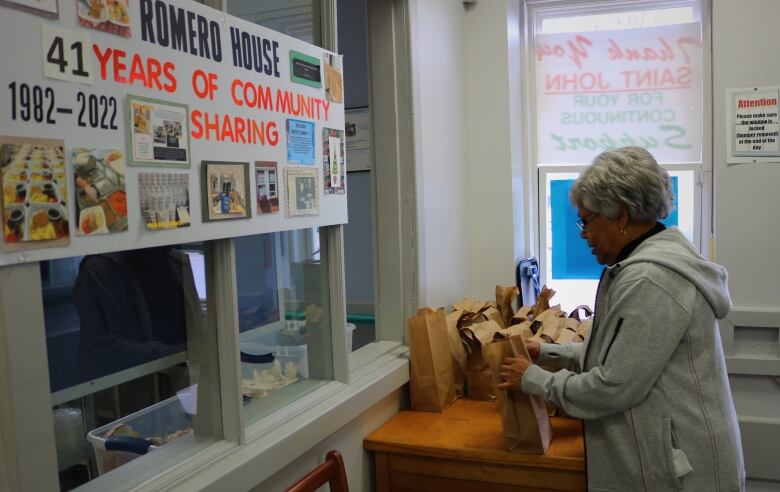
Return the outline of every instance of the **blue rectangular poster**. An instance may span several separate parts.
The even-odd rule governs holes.
[[[315,162],[315,126],[314,122],[292,119],[286,119],[286,126],[287,158],[288,163],[297,164],[309,164],[313,165]]]

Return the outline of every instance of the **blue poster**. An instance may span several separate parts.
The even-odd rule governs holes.
[[[598,264],[587,245],[586,241],[581,238],[580,231],[576,223],[578,218],[577,210],[571,203],[569,199],[569,191],[575,180],[570,178],[569,179],[552,180],[550,184],[551,190],[550,196],[552,229],[552,278],[557,279],[598,279],[604,266]],[[674,200],[673,208],[668,217],[660,222],[669,227],[676,227],[678,223],[678,177],[672,176],[672,181]]]
[[[308,164],[313,165],[315,162],[315,123],[307,121],[292,119],[286,119],[286,126],[287,159],[288,163],[297,164]]]

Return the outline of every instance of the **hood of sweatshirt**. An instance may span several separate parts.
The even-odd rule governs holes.
[[[629,265],[640,262],[652,262],[674,271],[692,282],[707,300],[718,319],[724,318],[731,309],[731,301],[727,285],[728,275],[725,268],[707,260],[698,253],[687,239],[681,234],[677,228],[669,228],[654,235],[642,242],[628,258],[610,268],[615,269],[624,268]]]

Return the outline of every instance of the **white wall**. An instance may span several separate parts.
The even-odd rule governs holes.
[[[777,245],[780,220],[776,214],[780,207],[780,194],[777,190],[780,182],[780,163],[726,165],[725,112],[725,89],[768,85],[780,85],[780,65],[777,61],[777,47],[780,41],[777,19],[780,14],[780,3],[775,0],[755,0],[736,2],[725,0],[715,0],[713,5],[714,97],[714,121],[716,200],[716,260],[729,268],[729,281],[734,307],[778,308],[777,282],[780,277],[780,263],[777,256]]]
[[[408,407],[406,386],[394,392],[304,454],[252,490],[256,492],[267,492],[284,491],[309,471],[322,463],[328,451],[332,449],[338,449],[344,458],[350,490],[358,492],[374,490],[374,464],[369,453],[362,449],[362,440],[370,434],[402,409]]]
[[[780,14],[780,3],[775,0],[753,0],[747,1],[713,0],[713,126],[715,183],[715,260],[728,269],[730,290],[734,307],[730,321],[721,325],[735,403],[740,422],[748,477],[780,480],[780,471],[777,466],[777,451],[780,440],[780,380],[780,354],[777,349],[780,331],[780,297],[776,286],[780,275],[780,262],[777,257],[777,243],[780,238],[780,220],[777,215],[780,204],[780,194],[777,189],[780,178],[780,164],[749,164],[729,165],[726,161],[726,89],[780,84],[780,68],[776,53],[780,38],[776,20]],[[748,489],[780,490],[780,483],[754,482]]]
[[[411,0],[413,85],[417,179],[420,305],[447,306],[465,296],[487,299],[493,298],[495,284],[514,285],[514,264],[525,255],[524,245],[521,147],[519,122],[522,118],[519,57],[510,58],[509,49],[517,50],[519,40],[518,0],[493,0],[466,6],[459,0]]]
[[[515,0],[491,0],[466,6],[466,62],[461,68],[467,84],[466,138],[467,213],[472,255],[469,260],[471,283],[464,293],[477,298],[492,298],[496,284],[515,285],[514,266],[525,256],[522,154],[520,121],[522,120],[520,70],[519,2]]]
[[[468,137],[466,125],[466,40],[465,15],[462,2],[453,0],[410,0],[410,12],[415,154],[417,197],[419,288],[419,305],[448,306],[464,297],[472,279],[468,267],[474,252],[470,244],[471,227],[468,206],[471,192],[469,188],[465,141]]]

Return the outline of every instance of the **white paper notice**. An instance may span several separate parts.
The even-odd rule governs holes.
[[[56,79],[92,85],[93,81],[91,66],[92,52],[92,42],[90,36],[85,33],[53,26],[43,22],[41,31],[43,70],[46,77]]]
[[[773,89],[768,91],[752,91],[748,93],[736,94],[734,98],[734,136],[734,155],[740,156],[761,155],[780,155],[780,140],[777,135],[780,130],[778,115],[778,91]]]

